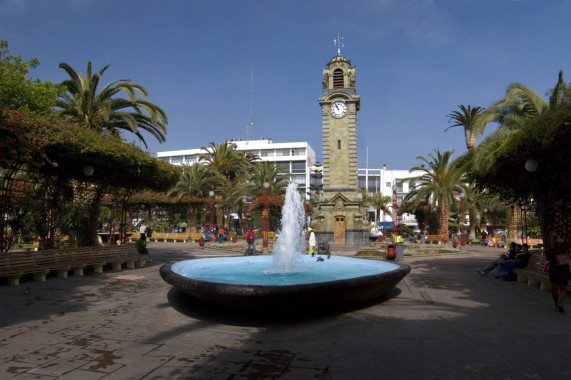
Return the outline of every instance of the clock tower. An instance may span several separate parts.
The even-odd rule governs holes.
[[[351,66],[351,61],[340,54],[342,45],[339,36],[335,42],[339,53],[329,61],[326,68],[322,69],[322,95],[318,100],[321,107],[322,121],[323,156],[323,192],[317,210],[314,210],[314,219],[312,225],[319,240],[325,240],[336,243],[353,244],[369,244],[368,223],[363,217],[362,196],[358,190],[357,175],[357,113],[360,109],[360,98],[355,89],[356,80],[355,76],[356,68]]]

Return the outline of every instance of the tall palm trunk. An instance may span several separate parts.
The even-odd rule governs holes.
[[[187,207],[187,230],[189,238],[190,238],[190,233],[195,231],[197,219],[197,208],[192,204],[188,204]]]
[[[439,208],[440,233],[441,236],[442,234],[444,244],[448,244],[448,211],[447,204],[446,204],[444,196],[439,196],[438,200]]]

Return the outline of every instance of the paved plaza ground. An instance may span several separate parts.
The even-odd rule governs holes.
[[[152,262],[143,268],[94,274],[66,279],[50,278],[45,282],[25,282],[17,287],[0,285],[0,379],[375,379],[560,379],[571,375],[571,362],[567,357],[571,335],[571,298],[564,314],[554,311],[550,293],[521,283],[496,280],[492,274],[482,277],[473,270],[499,255],[501,249],[468,246],[469,254],[443,257],[404,258],[413,270],[382,302],[364,309],[348,310],[330,315],[292,314],[281,316],[234,314],[192,303],[186,295],[162,281],[158,271],[162,264],[196,257],[230,255],[234,253],[217,249],[200,249],[194,243],[149,243]],[[28,285],[31,293],[23,292]]]

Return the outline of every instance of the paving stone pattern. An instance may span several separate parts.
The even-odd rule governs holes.
[[[143,268],[59,279],[51,276],[46,282],[23,282],[18,288],[0,284],[0,379],[381,379],[551,379],[571,376],[571,365],[566,355],[571,334],[571,299],[567,302],[569,311],[563,314],[554,312],[550,294],[520,283],[495,280],[492,276],[482,277],[473,270],[499,255],[500,251],[493,248],[474,247],[468,256],[405,258],[413,270],[382,302],[366,308],[327,315],[296,313],[284,315],[255,315],[213,309],[192,301],[183,293],[163,282],[158,273],[160,264],[204,256],[237,254],[217,249],[199,249],[195,243],[149,243],[153,261]],[[23,294],[28,285],[31,293]],[[345,250],[336,254],[351,254]]]

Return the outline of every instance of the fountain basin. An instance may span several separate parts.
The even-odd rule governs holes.
[[[241,309],[260,309],[267,310],[333,308],[368,303],[381,299],[403,278],[410,272],[410,265],[391,263],[385,261],[336,256],[318,262],[316,257],[301,255],[296,260],[294,272],[285,273],[268,273],[272,268],[272,257],[265,255],[256,256],[213,258],[187,260],[172,264],[164,264],[159,271],[164,281],[203,301],[220,306]]]

